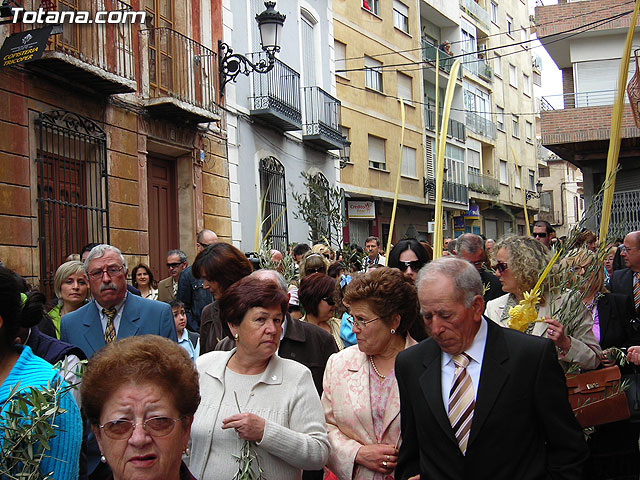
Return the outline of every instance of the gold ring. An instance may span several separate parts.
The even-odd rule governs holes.
[[[390,457],[388,454],[386,457],[387,462],[390,461]]]
[[[386,468],[388,464],[387,465],[387,461],[383,461],[382,464],[382,466]]]

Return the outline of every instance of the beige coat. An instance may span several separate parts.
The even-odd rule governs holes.
[[[593,332],[593,319],[590,313],[586,308],[582,307],[576,314],[583,318],[571,337],[571,347],[565,355],[558,353],[561,366],[566,370],[572,362],[579,365],[582,370],[591,370],[596,368],[600,363],[601,348]],[[502,326],[508,328],[507,323],[501,321],[502,314],[508,300],[509,293],[488,302],[484,314],[488,318]],[[543,322],[536,322],[531,334],[536,336],[547,337],[547,324]],[[540,306],[538,318],[551,317],[554,309],[548,302]],[[563,294],[555,302],[566,302],[568,294]]]

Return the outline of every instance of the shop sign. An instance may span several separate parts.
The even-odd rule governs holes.
[[[479,220],[480,218],[480,206],[477,204],[472,204],[469,206],[469,210],[466,211],[464,215],[464,219],[469,220]]]
[[[49,36],[53,26],[47,26],[42,28],[17,33],[7,37],[0,50],[0,68],[4,67],[17,65],[40,59],[46,48]]]
[[[375,219],[375,203],[372,201],[347,201],[348,209],[348,217],[351,219]]]

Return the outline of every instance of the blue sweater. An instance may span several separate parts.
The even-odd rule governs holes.
[[[55,418],[56,427],[56,436],[50,440],[50,450],[46,451],[40,467],[43,475],[52,471],[54,480],[76,480],[78,476],[79,459],[82,437],[82,425],[80,413],[72,394],[68,392],[61,398],[60,405],[67,412]],[[46,386],[48,382],[54,380],[58,372],[46,361],[34,355],[28,345],[21,348],[21,355],[4,382],[0,386],[0,407],[5,403],[13,386],[19,382],[21,390],[31,387]],[[4,416],[4,412],[0,412],[0,418]]]

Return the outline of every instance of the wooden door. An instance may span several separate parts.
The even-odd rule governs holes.
[[[179,248],[178,237],[178,217],[175,161],[156,158],[149,158],[147,169],[148,173],[148,206],[149,228],[149,246],[150,266],[155,280],[159,281],[169,275],[166,265],[166,255],[169,250]]]

